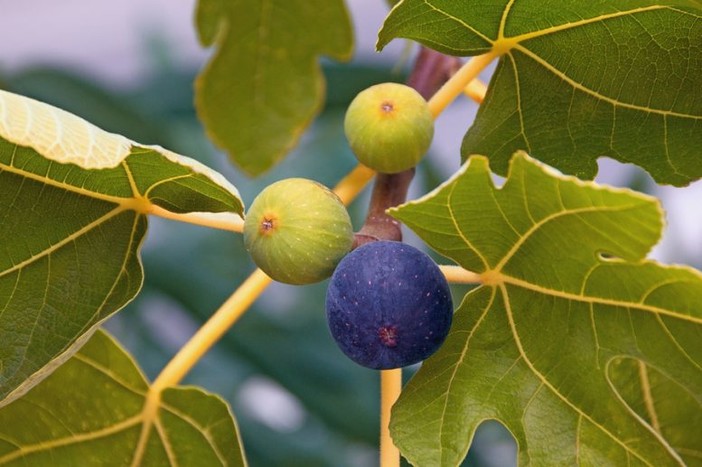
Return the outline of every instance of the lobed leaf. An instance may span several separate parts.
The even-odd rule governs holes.
[[[129,354],[103,331],[97,331],[90,340],[59,369],[21,398],[0,409],[0,465],[172,465],[220,465],[241,466],[246,465],[236,423],[226,403],[221,399],[198,388],[175,387],[166,389],[155,404],[149,397],[149,385]]]
[[[702,353],[702,275],[691,268],[661,265],[644,257],[658,240],[663,225],[660,206],[654,199],[628,190],[609,188],[563,176],[520,153],[513,158],[506,183],[499,189],[494,186],[486,158],[474,155],[454,177],[422,199],[390,211],[420,235],[429,245],[465,268],[480,273],[484,284],[467,295],[457,310],[451,333],[438,353],[428,359],[403,392],[393,411],[391,428],[395,442],[409,460],[420,465],[457,465],[465,455],[476,427],[485,419],[497,419],[506,425],[520,445],[520,463],[538,465],[674,465],[699,456],[702,447]]]
[[[196,107],[211,139],[228,152],[232,160],[243,170],[252,175],[259,175],[278,163],[296,143],[319,109],[323,100],[324,82],[317,59],[320,54],[340,59],[349,59],[352,49],[352,33],[347,11],[341,0],[303,0],[281,1],[243,0],[234,1],[216,0],[199,0],[197,8],[197,26],[202,44],[206,46],[216,45],[218,50],[196,81]]]
[[[20,396],[73,354],[90,336],[100,323],[131,300],[140,289],[143,277],[139,249],[147,228],[146,215],[156,207],[175,213],[199,211],[241,216],[244,208],[236,189],[219,174],[192,160],[155,146],[142,146],[116,135],[105,132],[66,112],[24,97],[0,91],[0,236],[3,240],[0,246],[0,407]]]
[[[512,152],[520,149],[568,173],[591,179],[597,172],[596,158],[604,156],[641,165],[659,182],[682,186],[702,177],[702,6],[698,0],[631,0],[612,2],[603,0],[565,4],[557,1],[516,0],[459,2],[448,0],[406,0],[391,11],[379,35],[379,48],[396,36],[414,39],[442,52],[455,55],[475,55],[489,52],[501,57],[484,101],[473,124],[465,136],[462,148],[464,161],[471,154],[489,154],[495,172],[505,175]]]

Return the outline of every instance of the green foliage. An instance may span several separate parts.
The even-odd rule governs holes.
[[[473,153],[490,156],[495,172],[504,175],[513,151],[525,150],[535,157],[568,173],[587,178],[593,177],[597,170],[596,159],[604,155],[645,168],[659,182],[683,186],[702,177],[702,20],[702,4],[692,0],[664,1],[632,0],[615,2],[598,1],[567,8],[557,1],[522,2],[485,0],[472,2],[406,0],[391,13],[380,34],[379,47],[395,37],[415,39],[442,52],[464,56],[491,52],[501,57],[484,103],[463,142],[462,153],[464,160]]]
[[[463,168],[429,195],[391,211],[437,251],[477,275],[482,285],[462,297],[448,340],[408,383],[392,414],[392,432],[405,457],[418,465],[459,465],[479,437],[484,420],[499,420],[519,442],[519,463],[530,465],[700,465],[702,419],[701,274],[687,267],[665,266],[645,258],[664,228],[661,209],[654,198],[561,175],[516,150],[521,150],[570,174],[591,178],[602,154],[642,166],[660,182],[683,185],[702,176],[702,36],[699,1],[554,2],[405,0],[396,4],[379,35],[380,47],[395,37],[407,37],[454,56],[489,53],[500,58],[483,106],[463,141]],[[162,391],[160,404],[131,358],[97,327],[132,300],[145,282],[143,293],[109,324],[150,375],[157,375],[176,350],[172,339],[205,322],[253,267],[241,241],[228,232],[154,221],[143,256],[147,274],[143,279],[140,253],[146,230],[146,215],[158,211],[174,217],[199,210],[230,221],[244,210],[238,191],[214,170],[159,147],[139,145],[60,112],[0,91],[0,434],[0,465],[130,464],[144,433],[144,465],[245,464],[238,428],[225,402],[196,388],[173,387]],[[34,69],[1,85],[52,102],[141,141],[156,141],[201,158],[234,182],[250,200],[269,182],[300,175],[334,185],[354,164],[342,132],[344,111],[354,94],[373,83],[398,79],[375,69],[340,66],[327,67],[327,106],[290,158],[279,164],[321,108],[325,86],[318,62],[321,55],[347,59],[351,51],[351,28],[342,1],[281,2],[200,0],[196,20],[201,42],[217,49],[195,84],[198,112],[212,140],[247,174],[269,173],[254,182],[225,164],[210,147],[191,111],[190,75],[168,70],[131,97],[113,95],[69,75]],[[346,360],[334,345],[324,322],[324,285],[295,288],[275,284],[189,375],[187,381],[221,393],[237,414],[250,465],[355,465],[377,446],[377,375]],[[241,398],[241,387],[256,377],[280,385],[302,406],[305,418],[292,434],[276,431],[258,421]],[[418,166],[419,181],[434,185],[440,182],[431,157]],[[363,198],[349,209],[359,223],[367,211]],[[495,172],[509,175],[503,187],[495,187],[487,158]]]
[[[135,461],[148,465],[219,465],[246,466],[237,428],[226,402],[197,388],[170,388],[164,391],[152,414],[146,410],[148,384],[133,360],[115,341],[102,331],[98,331],[80,350],[50,376],[22,398],[0,409],[0,465],[91,465],[116,466],[129,465]]]
[[[266,293],[187,377],[184,384],[199,386],[225,397],[236,416],[250,466],[269,466],[291,464],[315,466],[349,466],[373,462],[376,457],[378,433],[378,374],[362,368],[345,358],[337,348],[329,334],[324,316],[325,283],[313,286],[297,287],[277,285]],[[145,272],[144,288],[134,301],[107,322],[108,329],[135,357],[149,377],[156,377],[176,349],[171,336],[188,337],[194,326],[204,323],[254,267],[240,236],[227,232],[150,218],[150,231],[142,254]],[[263,177],[248,179],[232,168],[226,156],[213,150],[206,140],[192,110],[192,71],[158,73],[118,99],[139,109],[138,118],[149,118],[153,126],[164,127],[173,138],[165,140],[158,133],[143,139],[156,140],[182,153],[193,154],[220,170],[238,187],[249,208],[252,199],[272,182],[296,174],[309,174],[331,186],[353,168],[356,161],[346,146],[343,130],[344,111],[355,94],[370,84],[398,77],[384,68],[339,65],[323,67],[328,87],[325,108],[296,150]],[[277,427],[251,413],[249,381],[265,380],[285,391],[298,403],[303,414],[299,425]],[[358,226],[366,208],[362,199],[350,207]],[[98,115],[97,109],[84,108],[85,115]],[[337,163],[319,164],[333,157]],[[270,405],[262,395],[260,405]],[[41,89],[47,89],[49,84],[41,82]]]
[[[227,151],[235,163],[248,174],[259,175],[280,161],[295,144],[322,104],[324,84],[317,59],[317,55],[328,55],[338,59],[349,59],[353,45],[351,29],[345,6],[341,0],[299,0],[280,2],[250,1],[199,0],[197,12],[197,25],[202,45],[219,47],[217,53],[196,81],[196,102],[199,114],[212,140]]]
[[[701,350],[698,337],[702,329],[702,274],[689,268],[665,266],[645,260],[645,255],[658,239],[662,226],[661,211],[654,199],[630,191],[603,187],[555,174],[523,154],[515,155],[507,181],[500,190],[493,185],[486,159],[475,155],[452,179],[422,199],[391,211],[394,215],[416,231],[429,245],[467,269],[482,273],[486,284],[468,294],[456,313],[456,322],[444,346],[421,369],[405,389],[393,413],[394,438],[408,458],[419,465],[454,465],[464,457],[477,424],[486,419],[499,419],[510,429],[520,445],[520,461],[537,465],[625,463],[629,461],[653,465],[667,465],[681,462],[675,447],[689,448],[691,423],[690,414],[699,413],[699,399],[693,396],[676,400],[676,410],[669,410],[670,398],[676,394],[702,394]],[[642,376],[633,381],[623,377],[621,366],[633,361],[654,369],[652,377],[677,388],[672,394],[659,385],[652,387]],[[644,419],[657,418],[653,430],[627,403],[634,404]]]
[[[153,205],[177,213],[198,211],[242,213],[243,206],[236,189],[215,172],[189,159],[156,147],[139,146],[124,138],[105,133],[82,120],[45,104],[0,91],[0,112],[13,113],[19,125],[0,124],[0,219],[0,233],[4,238],[0,266],[0,306],[3,310],[0,331],[0,406],[18,397],[72,355],[98,325],[134,297],[142,285],[142,271],[138,251],[146,230],[146,210]],[[54,122],[60,122],[66,132],[57,132]],[[86,146],[91,136],[96,144]],[[24,109],[29,119],[20,118]]]

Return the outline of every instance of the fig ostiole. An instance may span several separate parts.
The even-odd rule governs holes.
[[[449,332],[453,315],[453,309],[449,286],[439,268],[428,255],[409,245],[392,241],[375,241],[359,247],[344,257],[335,270],[329,284],[326,300],[327,318],[330,332],[344,354],[360,365],[375,369],[387,369],[403,367],[425,360],[439,348]]]
[[[318,282],[330,276],[338,263],[350,250],[353,242],[353,228],[346,208],[335,194],[326,187],[314,181],[300,178],[292,178],[279,181],[265,188],[255,199],[248,210],[244,224],[244,244],[257,266],[273,279],[285,283],[298,285]]]
[[[434,121],[425,99],[416,91],[410,87],[399,83],[382,83],[368,88],[360,92],[350,104],[345,115],[344,130],[351,149],[361,163],[379,172],[388,173],[397,173],[416,166],[429,148],[434,134]]]

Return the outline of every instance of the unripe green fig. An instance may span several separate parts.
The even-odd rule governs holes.
[[[361,163],[379,172],[388,173],[398,173],[413,167],[418,163],[427,151],[432,141],[434,130],[434,121],[425,99],[416,91],[410,87],[399,83],[382,83],[368,88],[358,94],[348,107],[344,123],[344,130],[351,149]]]
[[[350,251],[353,241],[353,228],[346,208],[335,194],[326,187],[314,181],[301,178],[290,178],[275,183],[265,188],[255,199],[248,210],[244,224],[244,243],[257,266],[273,279],[287,284],[307,284],[317,282],[329,277],[340,260]]]

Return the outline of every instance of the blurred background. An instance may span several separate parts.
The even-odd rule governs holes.
[[[0,0],[0,88],[37,98],[76,113],[103,128],[145,144],[158,144],[199,160],[221,172],[237,186],[248,206],[261,188],[278,179],[302,175],[332,186],[356,164],[344,140],[342,125],[344,110],[357,91],[377,82],[403,79],[417,49],[398,40],[380,54],[374,51],[375,36],[388,10],[383,0],[346,0],[355,23],[356,51],[352,63],[340,64],[324,61],[328,95],[323,112],[286,162],[256,180],[239,174],[222,154],[207,140],[193,109],[192,81],[212,51],[199,47],[193,25],[194,1],[124,0],[117,2],[78,0]],[[325,283],[303,287],[274,284],[187,378],[186,383],[199,385],[229,400],[239,424],[251,466],[372,466],[377,464],[379,391],[378,372],[358,367],[342,355],[328,334],[324,314]],[[135,356],[149,378],[155,377],[166,362],[254,268],[244,250],[240,236],[152,218],[143,256],[146,274],[145,288],[135,301],[108,322],[107,327]],[[668,228],[652,256],[666,262],[702,265],[702,182],[682,189],[656,186],[642,170],[605,159],[600,164],[599,182],[630,187],[659,196],[667,212]],[[466,98],[455,103],[437,120],[437,129],[430,155],[422,162],[409,197],[416,197],[433,188],[459,167],[459,148],[463,134],[474,117],[477,107]],[[464,465],[489,466],[514,466],[516,449],[509,433],[494,421],[481,425]],[[361,226],[368,200],[366,193],[349,208],[356,228]],[[459,301],[468,288],[456,286],[454,298]],[[409,231],[406,241],[420,245]]]

